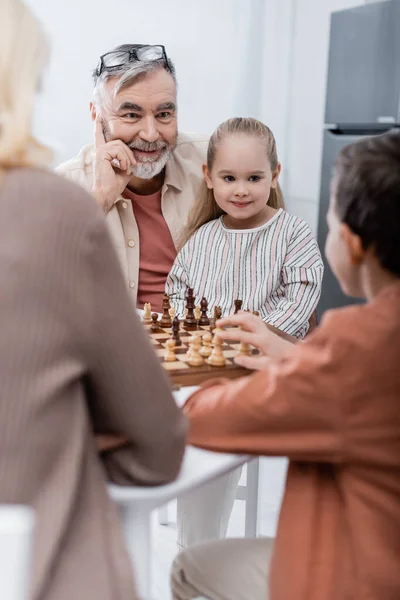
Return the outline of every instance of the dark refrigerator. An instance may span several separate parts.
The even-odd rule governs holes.
[[[335,158],[342,147],[363,137],[375,135],[400,127],[400,0],[391,0],[333,13],[331,17],[327,88],[323,142],[323,153],[319,204],[318,241],[323,253],[327,234],[326,216],[329,204],[330,182]],[[339,307],[361,301],[344,296],[324,257],[325,269],[321,298],[318,309],[319,317],[328,309]]]

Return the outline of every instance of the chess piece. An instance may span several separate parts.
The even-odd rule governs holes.
[[[193,336],[189,344],[190,349],[188,355],[189,358],[187,362],[190,366],[195,367],[201,366],[204,362],[202,357],[199,351],[201,344],[201,338],[198,336]]]
[[[215,306],[214,309],[214,325],[222,316],[222,308],[219,306]]]
[[[249,344],[243,342],[240,344],[239,351],[239,355],[246,356],[251,356],[252,354],[252,352]]]
[[[171,321],[172,323],[175,317],[176,311],[176,309],[175,308],[170,308],[168,312],[169,312],[169,315],[171,319]]]
[[[193,289],[189,287],[186,296],[186,301],[187,315],[184,322],[184,326],[188,329],[197,329],[197,322],[194,313],[194,309],[195,307]]]
[[[164,360],[166,362],[173,362],[177,360],[174,349],[175,347],[175,341],[171,338],[167,340],[166,345],[167,351],[165,355]]]
[[[178,347],[182,345],[182,342],[180,338],[180,322],[178,317],[175,317],[172,322],[172,328],[171,339],[173,339],[175,343],[175,347]]]
[[[196,306],[194,310],[194,312],[195,318],[197,322],[200,320],[201,314],[201,310],[200,306]]]
[[[201,316],[199,320],[199,325],[202,326],[206,326],[210,325],[210,321],[207,314],[208,306],[208,302],[205,297],[203,297],[200,304],[201,310]]]
[[[150,329],[152,332],[156,332],[159,330],[160,326],[158,320],[158,315],[157,313],[153,313],[151,316],[152,323]]]
[[[214,335],[212,342],[214,347],[209,358],[207,362],[212,366],[221,367],[225,366],[226,361],[222,349],[223,341],[218,335]]]
[[[162,308],[163,312],[162,317],[160,323],[160,327],[164,328],[171,327],[171,318],[169,314],[169,311],[171,307],[169,297],[168,295],[164,293],[162,301]]]
[[[202,337],[202,342],[203,344],[200,350],[200,355],[205,358],[207,358],[211,356],[212,350],[211,346],[212,340],[212,334],[208,332],[206,332]]]
[[[243,301],[238,299],[234,301],[235,311],[234,309],[234,314],[236,314],[241,310],[243,302],[241,302]]]
[[[143,318],[143,322],[146,324],[150,324],[152,320],[151,317],[151,304],[149,303],[145,303],[144,306]]]

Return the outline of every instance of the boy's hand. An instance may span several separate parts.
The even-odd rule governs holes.
[[[225,327],[237,327],[241,329],[222,330],[219,335],[223,340],[232,341],[249,344],[259,350],[260,355],[248,356],[239,355],[234,358],[235,363],[246,368],[254,370],[261,370],[267,367],[268,363],[271,358],[280,358],[288,354],[293,348],[293,342],[283,338],[270,330],[260,317],[241,311],[238,314],[223,318],[217,322],[217,326],[221,329]]]

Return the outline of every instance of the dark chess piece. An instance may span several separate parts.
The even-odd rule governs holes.
[[[150,331],[154,331],[152,332],[158,331],[160,327],[159,325],[158,318],[158,314],[156,313],[152,313],[151,317],[152,321],[152,323],[150,327]]]
[[[186,299],[186,305],[187,313],[186,317],[184,321],[184,326],[188,329],[197,329],[197,321],[194,314],[195,305],[195,301],[193,292],[193,288],[188,288]]]
[[[222,315],[222,308],[219,306],[215,306],[214,309],[214,323],[216,326],[216,322],[220,319],[221,319]]]
[[[236,314],[241,310],[243,302],[243,301],[238,299],[234,301],[235,308],[234,313],[235,314]]]
[[[202,326],[206,326],[210,325],[210,319],[209,319],[207,314],[208,306],[208,302],[205,297],[203,297],[200,304],[201,310],[201,316],[199,321],[199,325]]]
[[[163,312],[162,317],[160,323],[160,327],[164,328],[171,327],[171,318],[169,314],[169,311],[171,307],[169,297],[168,295],[164,293],[162,301],[162,308]]]
[[[171,336],[170,336],[175,342],[175,347],[181,346],[182,342],[180,338],[180,321],[178,317],[175,317],[172,322],[172,329]]]

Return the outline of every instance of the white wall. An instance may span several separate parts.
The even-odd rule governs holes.
[[[258,96],[256,79],[251,77],[252,64],[246,78],[247,90],[243,90],[242,82],[245,69],[248,65],[246,51],[253,27],[257,25],[257,20],[252,22],[252,17],[264,4],[264,0],[205,0],[198,2],[178,0],[144,2],[137,0],[115,0],[111,3],[104,0],[70,0],[64,3],[52,0],[26,0],[41,18],[50,37],[52,53],[43,93],[40,98],[35,124],[40,136],[56,146],[58,159],[63,160],[76,154],[80,147],[91,141],[92,132],[88,109],[92,91],[91,73],[101,54],[121,43],[163,43],[176,64],[179,82],[179,125],[183,131],[211,132],[221,121],[236,114],[249,112]]]
[[[266,38],[275,39],[280,51],[275,55],[268,49],[269,70],[264,87],[265,108],[261,117],[273,127],[277,124],[276,130],[280,155],[283,165],[282,180],[286,201],[289,209],[307,220],[315,232],[317,227],[318,204],[322,150],[322,130],[324,118],[330,18],[331,12],[366,4],[361,0],[268,0],[271,12],[275,11],[278,20],[266,22]],[[268,90],[268,80],[273,83]]]

